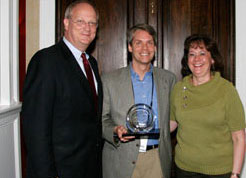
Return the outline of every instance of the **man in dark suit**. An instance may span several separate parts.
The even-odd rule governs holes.
[[[64,21],[65,34],[62,40],[55,45],[39,51],[33,56],[29,65],[24,87],[24,98],[22,110],[23,127],[25,142],[27,149],[27,178],[33,178],[101,178],[101,119],[102,99],[102,86],[98,71],[97,62],[94,58],[85,52],[87,48],[94,39],[96,35],[98,17],[98,13],[92,3],[83,0],[72,3],[66,10]]]

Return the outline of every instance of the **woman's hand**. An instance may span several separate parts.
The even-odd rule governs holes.
[[[174,121],[170,120],[170,132],[172,132],[176,129],[178,125],[176,121]]]
[[[243,163],[245,151],[245,129],[243,129],[238,131],[232,132],[233,150],[233,168],[232,173],[237,173],[238,175],[241,171],[241,170]],[[236,178],[237,176],[236,174],[232,174],[231,178]]]

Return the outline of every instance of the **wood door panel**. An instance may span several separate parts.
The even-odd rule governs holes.
[[[235,83],[235,1],[233,0],[218,0],[216,6],[216,14],[218,23],[216,23],[217,28],[216,35],[214,35],[214,37],[218,43],[220,51],[224,59],[224,67],[225,78],[226,78],[234,83]]]
[[[185,1],[175,0],[171,0],[169,4],[168,2],[169,7],[164,8],[169,10],[167,17],[169,17],[166,19],[168,23],[166,35],[163,37],[166,42],[164,48],[165,53],[164,64],[165,67],[175,73],[177,77],[177,79],[181,79],[181,59],[183,55],[183,44],[184,40],[187,36],[191,34],[191,27],[190,22],[189,20],[191,15],[190,8],[190,4]]]
[[[191,3],[190,5],[191,17],[190,15],[191,27],[191,34],[200,33],[206,34],[210,36],[212,36],[213,20],[212,15],[214,14],[209,12],[212,12],[213,2],[212,4],[211,0],[197,0],[196,3]]]
[[[134,18],[134,24],[145,23],[147,23],[148,17],[146,13],[147,13],[148,5],[148,1],[146,0],[133,0],[132,1],[133,5],[134,3],[134,8],[131,10],[134,10],[134,15],[133,20]],[[130,4],[131,2],[130,2],[131,0],[129,2]]]
[[[148,5],[147,3],[148,9],[147,13],[146,15],[148,20],[147,23],[152,26],[153,26],[157,33],[158,40],[161,36],[162,36],[162,27],[161,29],[158,25],[158,19],[163,19],[159,17],[161,17],[161,14],[158,13],[158,6],[162,7],[161,6],[161,1],[158,2],[158,0],[149,0]],[[157,53],[155,55],[154,66],[157,66],[161,64],[158,62],[162,61],[160,59],[162,58],[161,49],[163,45],[163,41],[157,40]]]
[[[66,7],[72,2],[75,0],[56,0],[56,41],[59,41],[63,35],[64,30],[63,21]]]
[[[235,26],[235,0],[150,0],[93,0],[96,4],[100,13],[99,27],[96,44],[92,45],[91,49],[95,48],[92,54],[97,58],[99,65],[100,71],[104,72],[108,72],[127,65],[128,58],[126,33],[128,28],[138,23],[147,23],[151,25],[156,29],[158,36],[158,41],[155,66],[168,69],[172,71],[176,74],[178,79],[181,79],[181,60],[183,53],[183,47],[184,39],[191,34],[198,33],[204,33],[209,35],[218,42],[219,48],[225,61],[225,77],[231,81],[235,82]],[[57,0],[56,5],[57,9],[56,38],[57,41],[62,35],[63,27],[62,20],[65,8],[72,0]]]
[[[98,34],[98,39],[96,43],[96,48],[97,54],[93,55],[98,59],[100,70],[104,72],[108,72],[112,70],[112,69],[116,69],[127,65],[127,47],[126,43],[127,39],[126,35],[127,27],[127,18],[126,14],[127,10],[127,0],[119,0],[115,1],[105,0],[106,1],[96,0],[97,7],[100,7],[99,12],[100,12],[100,16]]]

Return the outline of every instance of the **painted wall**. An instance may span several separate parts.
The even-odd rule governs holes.
[[[19,94],[18,90],[19,84],[18,72],[19,66],[19,51],[18,47],[19,43],[18,31],[19,23],[18,14],[19,0],[0,0],[0,166],[0,177],[7,178],[21,178],[21,168],[20,139],[20,129],[19,114],[21,109],[21,105],[19,101]]]
[[[246,10],[245,12],[246,6],[246,1],[244,0],[236,0],[236,87],[238,91],[244,106],[245,109],[246,105],[246,69],[245,71],[246,65],[246,19],[245,21],[246,14]],[[246,178],[246,165],[245,163],[242,173],[242,178]]]
[[[54,44],[55,42],[55,0],[26,0],[26,68],[31,58],[38,50],[49,46]]]
[[[39,50],[39,1],[30,0],[26,0],[26,67],[34,53],[38,50]]]

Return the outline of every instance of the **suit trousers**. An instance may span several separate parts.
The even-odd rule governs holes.
[[[137,160],[136,165],[131,178],[164,178],[161,167],[160,163],[159,154],[158,148],[154,149],[152,149],[148,151],[144,152],[139,152]]]
[[[176,176],[176,178],[229,178],[231,177],[231,173],[229,173],[221,175],[208,175],[199,173],[186,171],[181,169],[176,166],[175,170]]]

